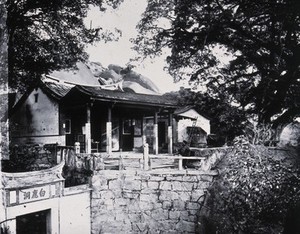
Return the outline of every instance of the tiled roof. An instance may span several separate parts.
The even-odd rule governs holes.
[[[177,109],[176,109],[174,113],[175,115],[183,113],[189,110],[194,108],[194,106],[188,105],[187,106],[181,107],[180,107]]]
[[[73,86],[66,85],[58,83],[52,82],[43,82],[41,87],[42,89],[53,97],[59,100],[63,97],[71,90]]]
[[[146,105],[168,107],[176,108],[177,106],[177,100],[173,98],[166,96],[143,94],[125,92],[114,90],[105,90],[98,87],[77,86],[73,88],[76,89],[82,93],[91,97],[95,99],[95,100],[106,101],[111,101],[123,103],[137,104]]]

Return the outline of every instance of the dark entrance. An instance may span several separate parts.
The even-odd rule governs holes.
[[[47,227],[50,226],[50,210],[44,210],[46,211],[42,211],[19,216],[16,219],[16,233],[19,234],[45,234],[50,233],[50,230],[47,230]]]
[[[133,132],[132,119],[130,118],[125,118],[127,119],[123,119],[122,124],[122,140],[121,138],[122,146],[122,150],[125,151],[132,151],[133,149],[133,140],[134,142]]]
[[[167,150],[167,147],[165,139],[166,139],[166,126],[165,122],[158,122],[158,144],[160,151],[161,152],[165,152],[163,151]]]

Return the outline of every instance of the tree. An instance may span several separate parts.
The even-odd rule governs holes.
[[[99,10],[104,11],[109,6],[116,8],[122,0],[52,0],[48,1],[28,0],[6,0],[7,12],[8,50],[8,65],[10,85],[14,87],[27,85],[39,79],[41,75],[47,73],[56,69],[69,68],[75,65],[77,61],[85,61],[88,56],[84,50],[86,44],[103,39],[108,40],[113,39],[113,34],[105,31],[100,28],[93,28],[86,25],[84,20],[91,6],[99,7]]]
[[[164,48],[171,48],[171,54],[167,59],[169,70],[176,80],[187,77],[192,81],[207,87],[207,91],[215,95],[226,95],[227,102],[235,102],[251,113],[257,114],[260,122],[270,122],[272,118],[283,113],[286,121],[300,112],[300,98],[299,94],[300,82],[299,76],[300,68],[300,2],[295,0],[160,0],[149,0],[147,8],[138,26],[140,34],[135,41],[135,49],[145,56],[159,56]],[[221,50],[233,57],[229,64],[224,64],[216,56],[216,49]]]
[[[220,146],[231,141],[236,137],[244,133],[243,130],[249,123],[246,116],[245,112],[237,108],[232,106],[227,103],[222,99],[213,98],[207,93],[196,92],[189,89],[182,89],[178,92],[174,92],[165,94],[166,95],[173,95],[179,102],[178,104],[181,106],[188,106],[186,105],[194,106],[195,110],[211,119],[210,121],[211,127],[211,132],[216,135],[213,144],[216,146]]]

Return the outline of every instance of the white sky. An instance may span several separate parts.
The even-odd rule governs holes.
[[[141,17],[142,14],[146,7],[146,0],[126,0],[121,5],[118,10],[109,10],[104,13],[98,11],[98,9],[92,9],[89,15],[88,19],[92,22],[92,26],[95,27],[99,26],[105,29],[114,30],[115,27],[122,31],[122,37],[116,42],[100,42],[88,47],[87,50],[90,56],[90,61],[95,62],[100,62],[105,68],[110,64],[116,64],[122,66],[126,66],[130,59],[136,57],[136,52],[131,49],[132,45],[129,40],[131,38],[136,36],[137,34],[135,27]],[[165,56],[157,58],[152,61],[150,59],[142,64],[137,65],[133,70],[151,79],[158,87],[162,92],[166,92],[179,89],[182,84],[174,84],[172,77],[165,71],[163,69],[166,64],[164,60]]]

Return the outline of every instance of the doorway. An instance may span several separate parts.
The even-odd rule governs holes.
[[[50,210],[43,210],[45,211],[41,211],[24,215],[21,216],[17,216],[16,221],[16,233],[19,234],[46,234],[51,233],[50,228]]]
[[[158,145],[160,150],[158,150],[162,153],[166,151],[167,150],[166,137],[166,123],[164,122],[158,122]]]
[[[122,121],[122,141],[122,150],[125,151],[132,151],[133,149],[134,143],[133,130],[132,119],[130,118],[124,118]]]

